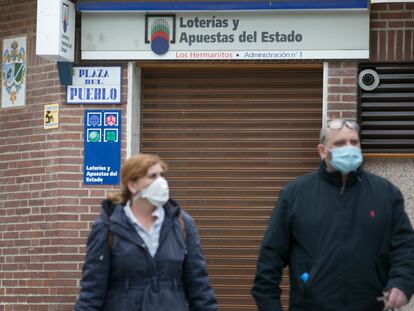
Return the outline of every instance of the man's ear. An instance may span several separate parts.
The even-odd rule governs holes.
[[[318,152],[321,159],[322,160],[324,160],[326,157],[326,147],[322,144],[318,144],[317,147]]]

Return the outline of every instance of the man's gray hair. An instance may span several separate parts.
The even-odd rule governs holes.
[[[330,129],[332,130],[336,130],[336,128],[331,128],[331,125],[330,127],[331,122],[335,122],[338,121],[342,123],[337,129],[342,129],[343,126],[348,126],[346,127],[354,129],[357,131],[358,135],[360,135],[359,130],[360,132],[360,128],[358,124],[358,123],[352,120],[338,119],[330,119],[326,124],[326,125],[321,128],[320,133],[320,142],[321,144],[325,144],[327,140],[328,132]]]

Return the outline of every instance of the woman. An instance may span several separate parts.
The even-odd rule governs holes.
[[[101,215],[95,222],[88,238],[86,259],[84,266],[80,293],[73,311],[89,311],[94,310],[115,311],[218,311],[217,302],[209,281],[203,253],[195,226],[191,217],[179,208],[178,204],[170,199],[167,181],[163,177],[167,166],[158,156],[146,154],[138,154],[127,160],[121,170],[122,184],[122,192],[111,195],[108,199],[103,201]]]

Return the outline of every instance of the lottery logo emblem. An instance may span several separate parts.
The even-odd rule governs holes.
[[[151,26],[151,48],[154,52],[155,53],[159,55],[165,54],[169,50],[170,32],[169,26],[165,20],[160,18],[160,19],[155,20]]]
[[[146,26],[145,42],[150,45],[151,49],[155,54],[159,55],[163,55],[168,52],[170,48],[170,44],[175,43],[175,15],[146,15],[146,19],[145,28]]]
[[[96,114],[90,114],[89,117],[89,123],[90,125],[96,127],[94,126],[99,126],[101,122],[100,119],[100,115]]]
[[[92,142],[98,142],[100,139],[100,135],[99,131],[94,130],[89,132],[89,141]]]
[[[66,33],[69,25],[69,6],[67,4],[63,3],[62,11],[63,11],[62,17],[63,29],[64,33]]]
[[[107,115],[106,118],[105,123],[106,121],[106,125],[110,126],[114,126],[117,125],[117,117],[114,115]]]
[[[114,131],[106,131],[105,134],[106,135],[105,140],[108,142],[116,142],[117,140],[117,135],[116,131],[112,130]]]

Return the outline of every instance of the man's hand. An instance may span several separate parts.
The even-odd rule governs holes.
[[[408,300],[405,294],[400,289],[396,288],[391,288],[391,289],[385,292],[384,293],[384,300],[385,308],[388,309],[396,309],[400,308],[408,303]]]

